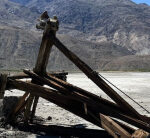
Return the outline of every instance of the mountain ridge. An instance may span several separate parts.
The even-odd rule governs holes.
[[[150,34],[149,36],[150,28],[150,6],[140,5],[136,4],[129,0],[111,0],[107,1],[103,0],[87,0],[89,1],[81,0],[74,0],[76,1],[70,0],[50,0],[47,2],[46,0],[42,1],[36,0],[32,0],[25,6],[32,7],[36,7],[40,11],[48,10],[50,16],[57,15],[60,21],[61,25],[59,33],[64,34],[65,33],[75,37],[80,37],[80,38],[98,42],[105,41],[110,41],[119,45],[123,47],[127,47],[131,51],[137,51],[137,54],[141,53],[145,47],[148,51],[147,53],[143,53],[148,55],[150,50],[150,40],[149,42]],[[141,38],[142,35],[142,40]]]
[[[136,4],[129,0],[111,0],[107,1],[101,0],[75,0],[77,1],[69,0],[42,0],[44,1],[36,0],[27,0],[21,1],[17,0],[11,0],[18,3],[11,2],[7,0],[2,0],[0,3],[1,8],[0,13],[0,48],[1,50],[0,55],[1,69],[32,68],[35,62],[40,44],[42,32],[35,29],[36,20],[44,10],[48,11],[51,18],[54,14],[58,16],[60,23],[60,30],[58,31],[58,35],[62,42],[74,52],[95,70],[140,70],[148,70],[149,66],[150,44],[150,6],[142,4]],[[59,53],[55,47],[51,54],[51,58],[47,69],[58,70],[77,70],[75,66]],[[17,2],[22,2],[23,6]]]

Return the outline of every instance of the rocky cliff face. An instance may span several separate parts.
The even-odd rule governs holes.
[[[41,38],[41,36],[34,32],[29,32],[25,30],[12,27],[5,26],[1,26],[0,29],[0,61],[0,68],[3,69],[14,69],[12,70],[26,68],[32,69],[34,67],[38,52],[40,44]],[[104,68],[102,67],[113,59],[116,59],[121,56],[132,55],[132,53],[126,49],[119,46],[115,44],[106,42],[104,43],[92,43],[92,42],[75,39],[69,36],[63,35],[58,35],[59,39],[71,50],[76,53],[79,57],[88,64],[94,69]],[[62,69],[65,70],[74,71],[78,69],[62,54],[62,53],[57,50],[57,48],[53,47],[50,57],[49,64],[48,66],[49,70],[56,70],[61,71]]]
[[[74,0],[22,0],[1,0],[0,5],[0,68],[3,69],[31,68],[34,66],[40,44],[41,32],[35,31],[35,23],[39,13],[45,10],[49,12],[50,16],[57,15],[60,21],[60,30],[58,31],[59,37],[63,43],[80,57],[94,69],[101,70],[148,70],[150,66],[150,28],[150,6],[143,4],[138,5],[128,0]],[[75,66],[70,62],[55,48],[53,48],[49,65],[49,69],[56,70],[76,70]]]
[[[123,47],[125,47],[129,50],[138,54],[144,55],[148,55],[150,51],[150,34],[149,36],[150,28],[150,6],[143,4],[138,5],[134,3],[129,0],[42,0],[44,1],[36,0],[31,0],[28,2],[26,2],[26,6],[31,8],[36,7],[40,11],[47,10],[51,16],[56,15],[59,17],[61,24],[61,29],[59,33],[66,33],[72,36],[78,37],[96,42],[107,41],[112,42]]]
[[[40,42],[37,35],[33,32],[29,32],[22,29],[20,29],[13,27],[4,26],[0,26],[0,68],[3,69],[15,69],[20,68],[18,69],[24,68],[28,68],[34,64],[35,64],[34,62],[37,55],[38,50],[40,43]]]
[[[35,23],[36,20],[35,20],[39,15],[39,14],[38,10],[33,10],[35,9],[31,8],[30,9],[24,6],[11,2],[7,0],[1,0],[0,3],[0,24],[5,25],[18,27],[23,28],[27,28],[25,29],[30,28],[31,30],[31,28]]]

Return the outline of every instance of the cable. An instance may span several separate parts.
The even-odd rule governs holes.
[[[137,102],[124,92],[112,83],[99,73],[97,72],[98,75],[106,81],[113,86],[118,90],[125,95],[131,100],[143,109],[149,114],[150,114],[150,112]]]

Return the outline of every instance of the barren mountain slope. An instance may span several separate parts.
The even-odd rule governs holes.
[[[127,47],[131,51],[136,51],[137,54],[148,55],[150,52],[150,33],[149,35],[150,29],[150,6],[143,4],[138,5],[134,3],[129,0],[41,0],[32,0],[28,1],[25,1],[27,7],[33,7],[37,9],[42,12],[45,10],[49,11],[51,16],[56,15],[58,16],[61,23],[61,29],[60,33],[66,33],[70,35],[98,42],[105,41],[110,41],[119,45],[123,47]]]
[[[31,8],[30,9],[24,6],[20,5],[16,3],[11,2],[7,0],[0,0],[0,24],[5,25],[13,26],[17,27],[30,28],[35,24],[36,19],[39,15],[39,13],[37,9]]]
[[[57,34],[66,34],[58,37],[74,52],[94,69],[103,70],[149,70],[149,65],[150,37],[150,7],[144,4],[137,5],[129,0],[111,0],[107,1],[103,0],[45,0],[38,0],[11,0],[27,6],[27,8],[16,3],[10,2],[6,0],[0,0],[0,26],[0,63],[1,69],[31,68],[34,66],[38,50],[40,44],[39,33],[31,31],[31,28],[35,30],[35,25],[36,19],[39,15],[39,11],[43,12],[44,10],[48,10],[51,16],[56,15],[59,17],[60,23],[60,29]],[[75,66],[70,63],[64,56],[54,48],[51,54],[51,60],[49,64],[49,69],[58,70],[66,69],[67,70],[76,70]],[[85,39],[93,41],[94,42],[85,41]],[[75,38],[70,37],[66,35],[74,36]],[[8,27],[13,26],[15,27]]]
[[[1,64],[0,68],[3,69],[17,69],[28,68],[32,68],[34,67],[38,52],[40,44],[41,38],[37,33],[33,32],[29,32],[22,29],[14,28],[6,26],[1,26],[0,29],[0,60]],[[101,65],[101,66],[111,60],[118,57],[122,56],[131,55],[131,52],[124,48],[112,43],[92,43],[88,41],[81,41],[65,35],[58,35],[58,36],[63,43],[70,49],[74,52],[93,68],[95,69],[99,69],[98,65],[100,61]],[[49,69],[56,70],[54,69],[60,70],[64,69],[69,70],[74,70],[76,69],[74,65],[70,62],[54,47],[52,51],[49,65]]]

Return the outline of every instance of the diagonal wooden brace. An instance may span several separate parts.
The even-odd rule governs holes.
[[[94,71],[85,63],[80,59],[72,52],[63,45],[52,33],[50,37],[49,37],[55,46],[69,59],[83,72],[86,76],[90,79],[101,89],[113,100],[121,107],[122,107],[122,109],[131,113],[136,117],[139,118],[141,118],[141,115],[128,103],[114,90]]]

